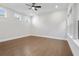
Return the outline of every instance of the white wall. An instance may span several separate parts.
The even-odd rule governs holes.
[[[33,30],[32,34],[42,36],[48,36],[54,38],[54,37],[57,38],[62,38],[62,39],[66,37],[65,35],[66,31],[66,10],[55,10],[57,11],[49,12],[44,14],[38,15],[34,15],[32,19]]]
[[[22,18],[22,20],[17,19],[14,15],[14,13],[18,13],[14,11],[7,8],[5,8],[7,12],[7,17],[0,17],[0,41],[4,41],[5,39],[12,38],[19,36],[26,35],[26,36],[30,34],[30,29],[29,29],[30,27],[30,23],[27,18],[24,22],[23,20],[25,19],[23,18]],[[24,17],[25,16],[20,14],[22,17]]]
[[[18,13],[8,8],[5,8],[7,12],[7,17],[6,18],[4,17],[0,17],[0,41],[5,41],[5,39],[12,38],[25,35],[26,36],[31,34],[34,35],[47,36],[51,37],[55,38],[53,37],[58,38],[56,37],[61,38],[65,38],[66,24],[66,20],[65,22],[66,16],[66,10],[58,10],[51,12],[45,13],[47,14],[34,15],[32,18],[31,20],[31,18],[24,21],[23,22],[24,18],[21,19],[23,20],[20,20],[15,17],[14,18],[14,13]],[[23,18],[25,16],[19,13]]]
[[[72,9],[72,11],[71,15],[67,21],[69,22],[69,24],[67,28],[69,30],[67,31],[68,35],[67,40],[71,48],[73,55],[78,56],[79,56],[79,46],[78,33],[78,25],[79,13],[79,4],[73,4]]]
[[[78,22],[77,18],[78,20],[77,15],[78,11],[77,10],[77,4],[73,4],[72,7],[69,7],[73,10],[72,11],[70,15],[67,19],[67,30],[68,34],[72,36],[74,40],[75,39],[78,39],[78,28],[77,24],[78,26]]]

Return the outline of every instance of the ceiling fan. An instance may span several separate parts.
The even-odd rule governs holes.
[[[30,7],[29,9],[31,9],[37,11],[39,7],[40,8],[42,7],[35,4],[37,3],[32,3],[32,5],[26,4],[24,4]]]

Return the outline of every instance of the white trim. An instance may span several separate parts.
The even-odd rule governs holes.
[[[79,40],[78,39],[74,39],[73,36],[68,33],[68,39],[67,40],[71,49],[74,56],[79,56],[79,51],[78,53],[79,45]]]
[[[68,33],[67,32],[68,37],[72,39],[73,39],[73,36]]]
[[[4,39],[0,40],[0,42],[3,42],[16,39],[20,38],[25,37],[31,36],[31,34],[25,34],[27,35],[23,35],[15,37]]]
[[[73,38],[70,34],[69,36],[68,34],[69,38],[71,38],[71,39],[79,48],[79,39],[73,39]]]
[[[55,37],[50,36],[38,35],[33,34],[29,34],[27,35],[23,35],[15,37],[4,39],[0,40],[0,42],[3,42],[16,39],[24,37],[32,36],[36,36],[49,38],[54,38],[60,40],[67,40],[65,38]]]
[[[73,39],[73,36],[71,36],[68,32],[68,37],[72,40],[74,40],[73,41],[79,48],[79,39]]]
[[[55,39],[62,40],[66,40],[66,38],[56,37],[50,36],[40,35],[32,34],[32,36],[36,36],[43,37]]]
[[[73,40],[78,47],[79,47],[79,40],[77,39],[75,40]]]

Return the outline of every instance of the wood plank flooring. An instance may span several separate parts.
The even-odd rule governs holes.
[[[0,42],[0,56],[72,56],[73,55],[69,46],[67,42],[68,41],[63,40],[59,40],[55,39],[46,38],[34,36],[27,36],[29,37],[25,37],[17,39],[4,42]]]

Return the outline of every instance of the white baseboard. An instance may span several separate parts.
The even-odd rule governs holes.
[[[25,34],[27,35],[23,35],[10,38],[0,40],[0,42],[2,42],[10,40],[18,39],[19,38],[31,36],[31,34]]]
[[[73,36],[68,33],[68,39],[67,40],[72,52],[74,56],[79,56],[79,50],[78,52],[79,48],[79,40],[78,39],[74,39]]]
[[[32,34],[32,36],[37,36],[41,37],[52,38],[60,40],[66,40],[66,38],[56,37],[50,36],[40,35]]]
[[[12,40],[24,37],[33,36],[37,36],[41,37],[52,38],[62,40],[67,40],[65,38],[57,37],[48,36],[42,35],[37,35],[33,34],[29,34],[27,35],[23,35],[15,37],[4,39],[0,40],[0,42],[9,41],[7,40]]]

